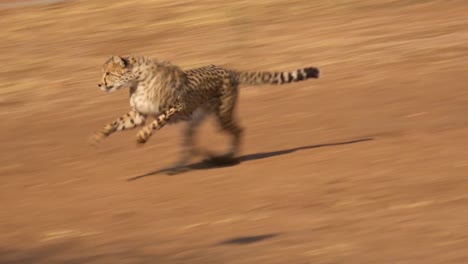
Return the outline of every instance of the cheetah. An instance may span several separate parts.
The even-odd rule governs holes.
[[[188,125],[184,132],[182,153],[180,159],[168,173],[172,175],[188,169],[187,165],[190,160],[197,152],[195,148],[194,139],[196,129],[208,115],[213,114],[221,130],[231,137],[230,147],[226,154],[211,157],[215,161],[230,161],[235,160],[240,148],[243,130],[235,114],[236,104],[238,100],[240,84],[254,85],[271,84],[279,85],[306,80],[312,78],[319,78],[319,69],[315,67],[309,67],[287,72],[245,72],[229,69],[215,65],[210,65],[184,70],[168,61],[163,61],[145,56],[110,56],[102,66],[102,76],[98,86],[102,91],[109,93],[125,88],[129,88],[130,111],[112,122],[107,124],[95,133],[91,140],[94,145],[115,132],[141,127],[136,136],[137,145],[141,145],[147,142],[154,132],[162,128],[166,125],[186,121]],[[146,122],[149,117],[155,118],[152,122]]]

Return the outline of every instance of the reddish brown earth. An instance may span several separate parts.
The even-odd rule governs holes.
[[[0,264],[51,263],[356,263],[468,263],[468,3],[463,0],[440,1],[342,0],[333,1],[283,0],[253,2],[249,1],[112,1],[94,0],[0,10],[1,63],[0,72],[0,210]],[[148,55],[173,61],[185,68],[214,63],[244,70],[289,70],[305,66],[316,66],[322,69],[321,79],[284,86],[243,87],[238,112],[247,131],[240,165],[222,168],[195,166],[196,170],[175,176],[153,173],[174,163],[180,149],[182,124],[168,127],[155,134],[143,149],[135,146],[135,130],[115,134],[96,148],[88,146],[88,139],[96,129],[128,110],[127,92],[105,95],[97,89],[101,64],[109,55],[130,53]],[[217,133],[211,119],[202,129],[199,145],[204,148],[220,151],[226,148],[226,137]]]

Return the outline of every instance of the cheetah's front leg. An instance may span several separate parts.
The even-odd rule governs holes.
[[[151,136],[153,131],[154,130],[158,130],[162,128],[170,119],[172,117],[179,111],[177,108],[172,107],[165,111],[164,112],[156,117],[154,121],[144,127],[138,132],[137,137],[137,143],[139,144],[143,144],[147,142]]]
[[[122,131],[126,129],[135,128],[140,125],[144,124],[146,120],[146,116],[145,116],[133,110],[128,113],[115,120],[114,122],[107,124],[95,133],[91,140],[91,144],[95,145],[113,133],[117,131]]]

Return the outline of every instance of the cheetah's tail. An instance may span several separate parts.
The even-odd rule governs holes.
[[[307,68],[298,69],[293,71],[277,72],[237,72],[237,81],[241,84],[257,85],[266,84],[275,84],[279,85],[302,81],[307,79],[314,78],[319,78],[320,72],[318,68],[314,67],[305,67]]]

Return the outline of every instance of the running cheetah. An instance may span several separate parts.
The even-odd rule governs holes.
[[[112,56],[102,65],[102,77],[98,85],[102,91],[109,93],[128,86],[130,93],[130,101],[131,111],[101,128],[91,139],[94,144],[116,132],[141,126],[136,138],[139,145],[143,144],[148,141],[154,131],[160,130],[163,126],[181,121],[188,121],[188,126],[184,133],[183,152],[178,163],[167,174],[174,174],[187,169],[187,165],[193,155],[197,153],[194,146],[194,135],[198,126],[210,114],[214,114],[221,130],[232,137],[231,145],[227,154],[211,158],[225,161],[234,160],[239,151],[243,129],[239,124],[234,112],[238,98],[240,84],[254,85],[269,84],[275,84],[280,85],[319,77],[319,69],[314,67],[308,67],[289,72],[241,72],[213,65],[185,70],[169,62],[143,56]],[[155,118],[152,122],[146,123],[148,117]]]

